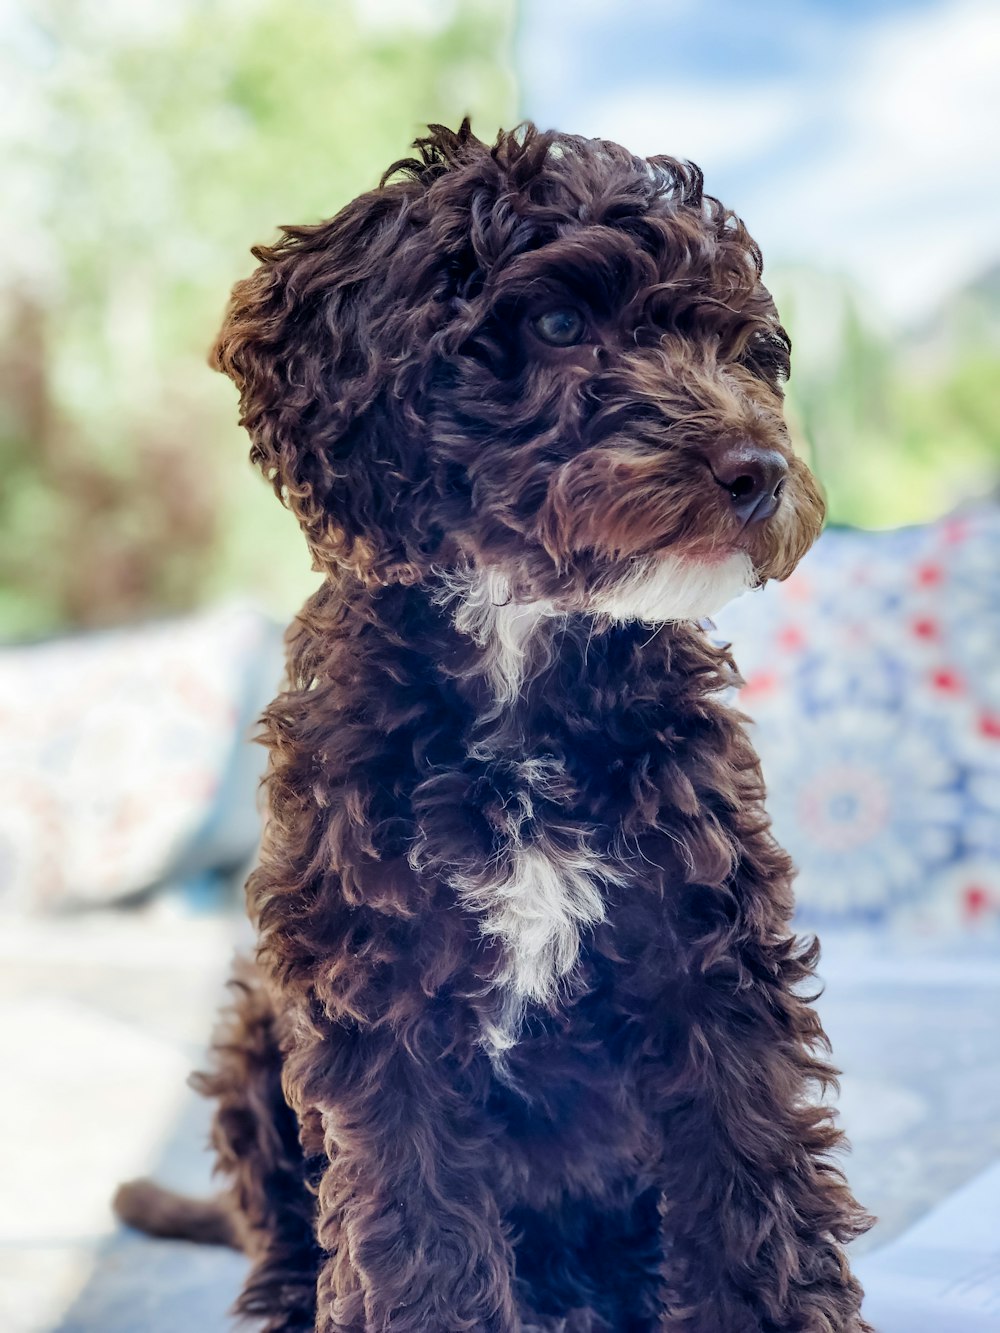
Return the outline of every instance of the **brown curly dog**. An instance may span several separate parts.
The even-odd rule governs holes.
[[[122,1191],[120,1213],[148,1230],[241,1244],[254,1263],[238,1308],[270,1330],[371,1333],[549,1330],[696,1333],[855,1333],[867,1329],[843,1247],[869,1224],[829,1155],[842,1140],[818,1094],[832,1079],[822,1027],[805,994],[818,949],[790,933],[792,865],[770,835],[759,768],[740,716],[719,696],[738,679],[729,655],[709,643],[696,622],[748,587],[788,575],[820,531],[824,505],[806,466],[792,453],[781,409],[790,346],[761,277],[761,255],[737,217],[704,192],[698,169],[667,157],[637,158],[614,143],[522,128],[485,145],[464,124],[456,134],[438,126],[371,191],[323,224],[289,228],[236,291],[213,357],[238,386],[253,457],[302,526],[324,582],[289,631],[289,686],[267,710],[269,824],[247,896],[260,941],[199,1087],[219,1100],[213,1140],[229,1188],[215,1203],[191,1203],[141,1183]]]

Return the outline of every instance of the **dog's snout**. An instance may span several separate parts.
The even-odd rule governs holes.
[[[788,470],[788,463],[778,450],[766,449],[747,443],[741,444],[728,446],[712,466],[713,475],[717,483],[727,491],[735,513],[744,525],[765,520],[777,511]]]

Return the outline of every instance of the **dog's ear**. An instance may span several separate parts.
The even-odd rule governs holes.
[[[415,559],[428,540],[420,533],[419,500],[426,487],[422,447],[414,438],[414,422],[402,420],[410,397],[401,386],[408,372],[406,348],[420,348],[421,314],[435,299],[432,274],[413,273],[424,247],[414,246],[414,221],[409,214],[420,187],[403,181],[359,197],[331,220],[314,226],[284,228],[279,243],[252,251],[261,264],[250,277],[238,283],[209,361],[233,379],[240,392],[241,423],[252,438],[251,457],[302,524],[318,568],[350,567],[368,582],[412,581],[420,575]]]

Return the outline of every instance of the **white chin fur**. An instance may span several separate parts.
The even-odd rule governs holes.
[[[594,598],[591,609],[619,621],[636,620],[657,623],[699,620],[714,614],[729,602],[757,584],[751,559],[746,553],[733,553],[721,561],[711,563],[671,556],[645,561],[612,588]]]
[[[618,622],[639,621],[657,624],[699,620],[708,617],[758,583],[749,555],[735,552],[720,561],[710,562],[670,555],[637,562],[613,587],[591,597],[585,606],[562,608],[547,599],[523,604],[512,600],[509,578],[499,570],[466,568],[443,575],[437,599],[441,605],[452,605],[455,627],[472,638],[484,651],[483,667],[492,684],[497,710],[512,705],[521,691],[528,647],[540,622],[574,609],[607,616]]]

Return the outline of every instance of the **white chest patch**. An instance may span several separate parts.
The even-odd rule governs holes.
[[[480,669],[490,682],[493,704],[483,723],[511,714],[513,724],[498,751],[485,744],[476,758],[510,759],[519,769],[518,796],[504,812],[504,841],[492,865],[455,867],[448,876],[464,908],[478,917],[483,936],[500,944],[503,957],[495,978],[496,1006],[484,1023],[482,1039],[497,1067],[502,1067],[504,1053],[516,1043],[528,1003],[548,1004],[556,999],[578,962],[583,934],[606,918],[605,888],[626,882],[624,866],[604,861],[592,846],[592,830],[561,821],[545,827],[536,816],[537,797],[552,796],[563,774],[544,759],[512,758],[519,739],[513,714],[528,671],[536,669],[542,648],[534,634],[543,621],[564,613],[548,601],[521,603],[513,601],[509,579],[499,571],[469,569],[444,575],[437,601],[453,607],[454,625],[483,651]],[[754,584],[754,570],[747,555],[734,554],[714,563],[685,560],[670,555],[635,564],[616,585],[580,609],[618,621],[663,622],[693,620],[709,615]]]
[[[561,985],[572,972],[578,960],[582,932],[605,919],[606,909],[601,884],[622,882],[619,874],[606,866],[588,844],[585,832],[556,841],[544,835],[531,844],[511,846],[505,872],[498,878],[457,879],[454,885],[464,906],[480,918],[483,936],[500,941],[503,947],[503,961],[496,978],[500,1001],[496,1017],[485,1024],[484,1043],[498,1056],[515,1044],[527,1005],[531,1002],[546,1004],[556,999]]]
[[[515,703],[520,693],[525,671],[527,650],[533,634],[541,622],[557,614],[549,601],[521,603],[514,600],[508,578],[501,571],[468,569],[448,572],[436,600],[442,604],[454,603],[454,623],[457,630],[470,637],[483,652],[483,669],[490,680],[497,713]]]

